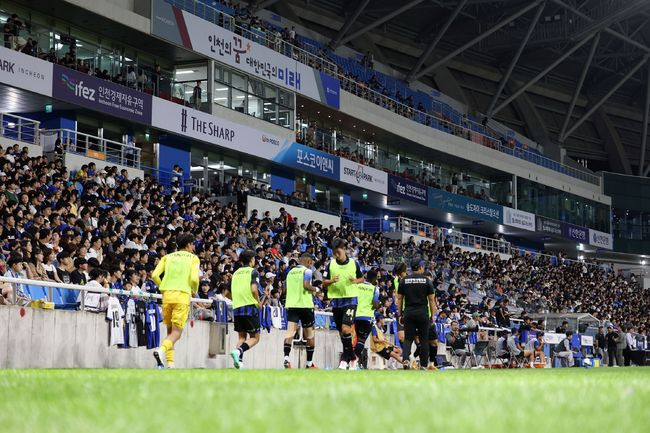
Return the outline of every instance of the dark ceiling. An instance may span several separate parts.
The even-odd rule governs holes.
[[[631,172],[641,170],[642,126],[649,73],[647,58],[650,52],[650,0],[401,0],[265,0],[262,5],[329,38],[335,46],[345,45],[362,52],[373,51],[375,59],[399,71],[409,81],[417,80],[440,90],[437,74],[443,66],[473,65],[495,71],[500,77],[484,88],[484,102],[471,106],[478,99],[474,96],[467,102],[471,109],[479,111],[534,139],[525,119],[508,115],[518,90],[528,83],[542,85],[564,94],[562,104],[547,109],[546,116],[560,119],[546,123],[551,141],[564,147],[573,158],[591,160],[592,169]],[[594,125],[601,103],[603,107],[614,104],[631,114],[629,123],[614,118],[620,137],[608,137]],[[622,146],[607,146],[611,141],[622,141]],[[568,101],[581,100],[573,109]],[[628,152],[619,152],[623,146]]]

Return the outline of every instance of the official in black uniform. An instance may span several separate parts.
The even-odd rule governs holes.
[[[419,359],[421,368],[427,368],[429,361],[429,330],[431,317],[437,312],[434,284],[426,272],[427,262],[421,261],[412,266],[413,272],[400,280],[397,295],[397,304],[398,310],[403,316],[405,335],[403,350],[403,363],[404,369],[410,368],[409,361],[412,344],[417,334],[421,343]]]

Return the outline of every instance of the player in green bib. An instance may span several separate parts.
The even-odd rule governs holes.
[[[287,273],[286,282],[286,298],[285,305],[287,312],[287,332],[284,341],[284,368],[291,368],[290,355],[293,340],[300,322],[303,330],[303,336],[307,344],[306,351],[307,357],[306,368],[317,368],[313,361],[313,357],[315,344],[314,333],[314,327],[315,319],[314,312],[313,293],[317,293],[319,289],[311,285],[312,275],[311,267],[314,262],[313,256],[308,253],[303,253],[300,258],[300,264],[294,267]]]
[[[333,256],[323,273],[323,287],[327,289],[327,295],[331,302],[333,318],[340,336],[343,348],[339,369],[348,369],[349,363],[354,357],[354,353],[352,341],[352,335],[356,312],[357,302],[356,284],[363,282],[363,276],[359,262],[348,257],[346,250],[346,240],[339,238],[334,238],[331,243]]]
[[[377,286],[377,279],[378,273],[374,268],[367,272],[365,281],[361,283],[357,284],[357,307],[355,323],[355,330],[357,341],[354,350],[356,358],[350,362],[349,367],[351,369],[367,368],[366,363],[362,361],[362,357],[366,341],[372,330],[372,323],[375,315],[375,311],[379,306],[379,290]]]
[[[260,339],[260,331],[259,308],[261,308],[259,296],[259,272],[254,268],[255,264],[255,252],[251,250],[245,250],[240,254],[239,259],[241,265],[235,272],[232,277],[231,284],[231,294],[233,310],[234,328],[238,335],[238,340],[237,347],[230,354],[233,360],[234,367],[239,369],[243,367],[243,357],[245,352],[257,344]]]

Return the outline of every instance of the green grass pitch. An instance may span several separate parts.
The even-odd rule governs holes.
[[[152,432],[202,433],[211,432],[347,433],[352,432],[623,432],[650,432],[650,368],[574,369],[547,370],[476,370],[431,372],[417,371],[333,371],[139,370],[0,370],[0,432],[58,433],[97,432],[123,433]]]

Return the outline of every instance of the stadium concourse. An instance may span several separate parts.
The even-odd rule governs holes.
[[[130,179],[128,171],[91,164],[71,173],[59,159],[50,162],[44,157],[29,158],[26,151],[16,145],[0,150],[0,191],[2,259],[0,266],[5,277],[86,285],[93,268],[105,269],[109,275],[102,286],[116,290],[140,289],[148,293],[158,293],[151,274],[161,257],[174,250],[176,237],[181,231],[193,234],[202,272],[200,298],[229,302],[232,275],[237,268],[238,255],[246,248],[256,252],[262,307],[282,307],[285,301],[287,271],[295,265],[300,254],[306,252],[314,256],[314,285],[320,286],[331,252],[329,245],[334,238],[346,239],[348,253],[361,264],[362,272],[378,269],[379,305],[376,313],[388,318],[396,316],[394,277],[382,267],[386,250],[410,263],[426,262],[435,283],[440,310],[435,319],[443,341],[453,320],[463,327],[479,326],[506,329],[531,313],[590,313],[607,328],[611,326],[624,342],[631,333],[646,336],[650,330],[648,321],[649,301],[637,284],[603,265],[565,260],[560,256],[523,254],[506,260],[496,254],[462,251],[446,241],[402,242],[354,229],[353,223],[343,223],[341,227],[323,227],[312,222],[296,221],[285,209],[278,215],[252,213],[250,218],[245,217],[246,196],[252,194],[289,202],[280,192],[263,191],[250,180],[234,177],[215,189],[234,199],[223,206],[215,196],[183,194],[176,181],[168,188],[155,182],[151,177]],[[0,303],[30,306],[34,300],[28,286],[3,283]],[[207,303],[197,306],[195,319],[213,321],[216,316],[213,305]],[[531,333],[545,330],[544,322],[534,323],[526,319],[518,328]],[[326,290],[313,297],[318,310],[330,310]],[[468,301],[468,293],[483,295],[480,303]],[[528,339],[514,342],[516,352],[525,346]],[[74,298],[66,300],[68,308],[78,308]],[[94,311],[104,312],[108,306],[99,304]],[[128,296],[122,300],[127,309]]]

